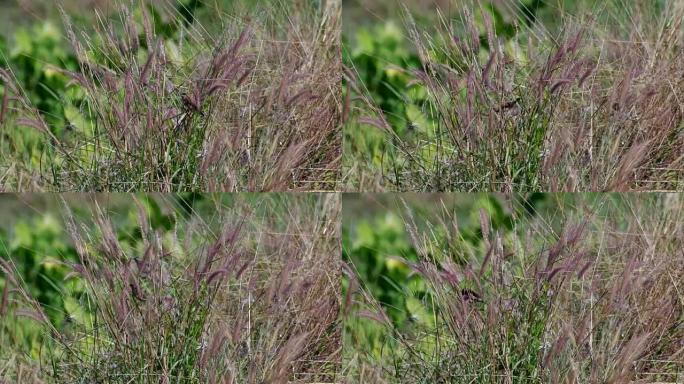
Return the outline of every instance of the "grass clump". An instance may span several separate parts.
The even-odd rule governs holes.
[[[340,72],[338,6],[335,2],[298,1],[294,2],[269,1],[257,4],[246,2],[189,2],[179,1],[122,3],[118,13],[93,17],[96,21],[90,26],[72,23],[70,14],[63,13],[66,35],[78,67],[51,65],[49,70],[70,80],[62,89],[52,90],[64,108],[57,111],[62,118],[54,122],[47,111],[32,104],[15,73],[23,70],[9,64],[3,71],[6,105],[0,121],[5,131],[3,186],[7,190],[94,191],[246,191],[335,190],[338,176],[341,137],[338,133]],[[26,149],[20,139],[27,128],[41,133],[38,144]]]
[[[682,51],[682,7],[676,2],[580,2],[574,7],[539,2],[536,8],[504,2],[493,4],[476,1],[453,6],[453,14],[433,14],[435,28],[414,20],[407,11],[403,29],[393,26],[390,41],[402,48],[374,47],[358,34],[357,48],[348,54],[349,113],[345,131],[345,167],[353,188],[406,191],[574,191],[681,190],[682,150]]]
[[[80,287],[77,292],[63,285],[66,306],[62,321],[54,321],[46,315],[46,307],[28,293],[12,255],[1,260],[5,291],[1,333],[3,339],[16,337],[20,319],[27,318],[42,340],[35,347],[17,342],[1,353],[22,362],[24,370],[3,365],[1,372],[4,379],[23,382],[194,383],[274,383],[335,381],[339,374],[340,332],[338,325],[339,261],[336,218],[340,209],[336,196],[314,196],[246,197],[220,202],[221,198],[205,201],[204,208],[186,204],[184,198],[178,206],[170,198],[161,208],[172,211],[156,218],[148,208],[147,199],[137,201],[138,209],[120,211],[111,216],[97,204],[91,216],[73,216],[67,208],[65,222],[77,255],[75,259],[62,261],[70,270],[65,281]]]
[[[419,214],[421,206],[405,206],[403,237],[412,245],[402,254],[384,254],[381,247],[375,259],[367,256],[362,232],[344,234],[353,237],[345,252],[349,261],[346,302],[345,366],[354,382],[405,383],[569,383],[582,382],[623,383],[680,382],[683,374],[684,304],[680,282],[684,276],[681,253],[682,199],[675,195],[620,196],[557,195],[551,205],[530,204],[531,199],[506,198],[498,211],[497,202],[461,207],[437,203],[426,216]],[[385,266],[389,273],[369,281],[368,271]],[[378,280],[389,281],[384,291],[377,289]],[[475,209],[464,217],[461,210]],[[350,225],[345,232],[357,229]]]

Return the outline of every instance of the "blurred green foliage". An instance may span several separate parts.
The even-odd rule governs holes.
[[[577,204],[572,194],[553,194],[532,193],[521,195],[502,196],[493,194],[475,194],[462,201],[437,203],[432,198],[405,200],[399,195],[393,195],[381,204],[384,208],[369,215],[349,214],[344,218],[342,227],[343,259],[356,273],[362,288],[380,304],[392,323],[393,328],[401,333],[417,323],[430,329],[435,327],[435,309],[432,303],[431,288],[408,264],[418,261],[421,257],[434,259],[438,265],[446,257],[449,262],[461,265],[484,257],[487,251],[481,225],[481,213],[486,214],[492,232],[500,233],[505,244],[520,234],[515,223],[540,217],[552,217],[562,206],[571,207]],[[360,308],[348,308],[351,315],[345,318],[345,342],[372,353],[378,358],[383,357],[383,348],[400,348],[386,326],[373,319],[358,315]],[[407,228],[414,225],[423,233],[431,233],[425,243],[415,244]],[[560,231],[560,224],[549,219],[546,224]],[[592,202],[593,196],[583,195],[579,200]],[[346,278],[343,284],[345,290],[349,289],[350,281]],[[430,253],[418,255],[421,249]],[[464,289],[476,288],[463,285]]]
[[[346,65],[353,68],[356,73],[362,92],[367,92],[373,103],[382,110],[395,132],[402,135],[409,127],[408,122],[427,124],[420,111],[420,106],[427,96],[424,87],[416,85],[408,87],[411,76],[406,70],[420,67],[420,60],[416,53],[412,52],[402,28],[392,20],[382,24],[377,24],[369,28],[359,28],[351,41],[345,41],[347,49],[343,50],[343,60]],[[381,155],[392,147],[385,140],[385,135],[376,128],[360,129],[354,127],[353,131],[345,129],[345,144],[352,148],[345,148],[345,153],[365,153],[370,157],[375,165],[381,165],[382,161]]]
[[[53,215],[48,215],[19,220],[13,227],[10,233],[0,231],[0,258],[12,261],[19,275],[20,281],[31,295],[45,308],[45,312],[53,324],[60,327],[70,316],[69,312],[80,313],[73,304],[83,291],[82,283],[74,280],[64,281],[70,269],[67,263],[76,261],[76,254],[74,249],[69,243],[59,220]],[[35,357],[39,352],[42,337],[40,328],[32,322],[17,318],[5,317],[0,320],[0,336],[5,335],[11,339],[3,343],[21,346]],[[0,275],[0,291],[5,288],[6,276]]]
[[[305,201],[311,209],[317,209],[322,200],[320,194],[208,194],[183,193],[162,195],[136,194],[55,195],[51,194],[22,195],[19,199],[12,196],[0,196],[0,213],[9,212],[0,226],[0,260],[3,266],[0,270],[0,299],[9,280],[4,273],[4,266],[9,263],[19,286],[40,304],[57,333],[53,333],[30,316],[20,315],[18,310],[29,311],[34,307],[27,304],[16,285],[10,285],[9,304],[0,306],[0,361],[5,362],[21,359],[21,355],[46,364],[60,359],[61,352],[59,343],[52,343],[55,337],[80,340],[71,348],[93,348],[93,328],[102,326],[94,315],[98,301],[91,296],[92,290],[85,286],[85,280],[76,274],[72,265],[80,263],[67,223],[72,214],[78,232],[85,240],[87,251],[95,255],[99,253],[103,234],[95,222],[96,204],[111,223],[124,257],[131,263],[144,255],[148,246],[141,228],[140,211],[134,199],[140,203],[145,220],[164,247],[176,256],[165,261],[184,271],[203,252],[208,242],[217,240],[213,236],[234,220],[249,216],[255,220],[245,225],[258,227],[262,222],[257,217],[270,221],[276,231],[290,231],[288,217],[293,214],[307,214],[290,210],[295,201]],[[3,375],[11,363],[0,368]]]
[[[347,48],[343,52],[343,62],[355,72],[360,90],[369,96],[375,107],[380,109],[395,133],[401,138],[411,140],[414,136],[431,142],[439,133],[432,115],[434,107],[425,87],[414,80],[418,77],[412,72],[423,70],[415,45],[401,21],[389,19],[383,22],[356,28],[354,36],[343,36],[343,41]],[[389,140],[387,135],[374,127],[353,122],[345,127],[345,153],[350,155],[348,161],[359,162],[361,157],[370,162],[372,167],[378,168],[395,163],[399,155],[394,149],[394,143]],[[537,22],[538,14],[545,10],[546,3],[539,0],[519,1],[518,22],[508,21],[504,16],[504,10],[490,2],[485,2],[482,8],[475,8],[474,23],[479,32],[481,55],[486,58],[488,54],[487,34],[484,15],[491,19],[497,36],[506,42],[514,39],[520,28],[518,24],[529,25]],[[450,54],[451,41],[438,41],[440,46],[431,46],[428,53],[434,61],[453,67],[459,67],[467,63],[455,63]],[[447,15],[447,21],[455,23],[457,30],[461,19]],[[419,30],[426,30],[425,20],[419,15],[411,15],[415,18],[421,18]],[[435,25],[440,23],[435,14],[430,17]],[[434,39],[441,35],[435,34]]]
[[[362,28],[358,30],[351,45],[351,49],[345,51],[345,62],[352,65],[359,75],[359,79],[363,85],[368,90],[374,101],[382,110],[386,112],[393,125],[400,129],[400,122],[406,121],[406,101],[415,100],[417,101],[425,97],[423,88],[412,88],[413,93],[411,98],[404,94],[411,77],[402,70],[420,67],[420,60],[416,53],[412,52],[402,28],[392,21],[387,21],[386,23],[374,25],[370,29]]]
[[[74,248],[69,244],[64,229],[59,220],[53,215],[47,214],[42,216],[17,222],[13,229],[11,239],[2,242],[7,244],[7,248],[2,250],[2,258],[13,260],[22,279],[26,283],[29,293],[39,301],[46,309],[48,315],[53,323],[58,324],[64,320],[64,279],[69,271],[68,262],[77,262],[77,256]]]
[[[54,127],[59,127],[66,119],[65,111],[68,107],[66,101],[76,101],[78,91],[72,91],[70,95],[67,84],[70,80],[62,70],[73,71],[78,67],[76,59],[64,41],[61,32],[56,25],[50,21],[27,28],[21,28],[15,31],[12,48],[9,53],[9,65],[16,77],[16,80],[27,95],[31,103],[42,113],[49,124]]]
[[[74,135],[92,136],[95,121],[94,112],[89,109],[86,95],[83,89],[74,82],[70,73],[80,71],[78,60],[57,17],[52,17],[36,23],[17,27],[9,38],[0,37],[0,67],[9,71],[21,95],[10,94],[11,97],[20,97],[26,100],[31,108],[39,112],[53,134],[60,140],[67,140]],[[194,21],[197,13],[201,13],[203,18],[208,18],[209,10],[205,10],[205,4],[197,0],[183,0],[176,3],[176,17],[170,18],[162,14],[161,8],[151,3],[145,4],[157,37],[167,41],[170,60],[180,60],[184,52],[179,52],[176,41],[182,35],[181,30]],[[10,121],[0,133],[0,152],[8,151],[24,158],[30,166],[39,167],[47,150],[53,145],[44,134],[36,129],[19,126]],[[111,66],[110,57],[98,55],[104,42],[91,33],[93,46],[88,47],[96,61]],[[69,15],[77,30],[82,29],[91,32],[94,15]],[[142,26],[142,13],[139,6],[130,11],[138,24]],[[147,41],[142,27],[138,30],[141,46],[145,48]],[[6,93],[5,84],[0,79],[0,98]],[[116,20],[119,15],[111,15],[114,25],[120,25]]]
[[[42,23],[16,29],[10,43],[4,42],[0,43],[0,66],[10,70],[17,86],[30,105],[41,114],[53,134],[60,136],[73,126],[83,127],[85,119],[80,112],[85,96],[80,88],[69,84],[70,79],[65,71],[75,71],[78,66],[75,56],[71,52],[58,27],[49,20]],[[35,165],[40,163],[39,154],[47,147],[44,134],[35,129],[11,125],[3,128],[1,141],[3,146],[0,150],[11,150],[26,159],[28,163]],[[6,92],[4,84],[0,84],[2,94]],[[20,95],[9,95],[15,97]]]
[[[413,262],[418,260],[419,247],[413,243],[406,229],[409,218],[394,211],[385,211],[368,218],[344,221],[342,229],[343,249],[343,259],[352,266],[362,284],[382,306],[396,328],[401,329],[415,321],[432,324],[433,320],[428,287],[422,278],[415,274],[404,261]],[[448,232],[449,228],[415,218],[417,226],[430,226],[434,238],[432,244],[441,248],[429,256],[450,255],[453,262],[464,264],[467,254],[485,254],[480,223],[480,211],[488,215],[492,229],[506,233],[513,231],[514,215],[528,215],[547,202],[540,194],[516,197],[519,202],[514,212],[505,209],[500,199],[493,195],[484,194],[477,196],[472,203],[454,207],[454,213],[458,223],[453,223],[452,229],[458,228],[458,233]],[[373,320],[353,315],[345,324],[347,338],[351,338],[352,343],[361,343],[379,355],[381,348],[385,347],[389,336],[384,327]],[[420,205],[411,207],[416,212],[421,212]],[[425,216],[436,218],[433,213]],[[350,284],[346,280],[345,289]]]
[[[404,264],[390,257],[399,256],[414,261],[417,257],[415,249],[408,239],[401,217],[391,212],[371,219],[358,222],[354,227],[344,231],[344,258],[353,263],[359,275],[378,299],[388,307],[390,315],[397,324],[406,319],[406,310],[405,299],[402,286],[417,280],[409,275],[411,270]]]
[[[62,210],[52,207],[39,214],[32,214],[25,217],[8,219],[9,229],[0,229],[0,258],[10,262],[16,270],[20,282],[31,296],[40,303],[55,328],[64,329],[74,322],[87,327],[91,326],[90,306],[83,280],[70,276],[71,265],[80,261],[67,229]],[[168,197],[175,209],[165,209],[158,200],[148,195],[138,195],[152,229],[159,232],[162,237],[174,235],[174,228],[177,221],[194,213],[198,209],[210,213],[211,202],[203,195],[180,194]],[[111,216],[119,242],[127,256],[136,257],[144,252],[143,236],[140,228],[137,208],[129,197],[124,200],[118,199],[116,205],[107,211]],[[38,356],[44,335],[42,328],[33,322],[17,317],[7,316],[0,319],[0,341],[30,352],[34,357]],[[88,226],[93,220],[91,210],[74,207],[75,219]],[[6,277],[0,272],[0,293],[5,288]]]

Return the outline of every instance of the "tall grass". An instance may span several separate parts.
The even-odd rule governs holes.
[[[230,205],[217,205],[213,216],[193,213],[167,230],[153,225],[142,202],[138,203],[138,227],[127,233],[110,220],[105,210],[98,207],[87,220],[74,217],[66,208],[66,223],[80,260],[70,264],[72,271],[67,277],[84,286],[84,294],[78,300],[80,310],[70,314],[63,326],[56,327],[45,314],[45,309],[22,288],[23,284],[14,272],[13,261],[2,261],[2,271],[6,279],[1,321],[3,334],[11,337],[13,323],[23,318],[36,323],[44,332],[41,350],[24,355],[21,345],[15,346],[13,358],[24,363],[23,369],[2,365],[0,377],[15,382],[36,381],[82,383],[274,383],[332,381],[338,377],[341,344],[338,322],[339,271],[339,246],[337,222],[339,203],[337,196],[287,196],[237,199]]]
[[[45,134],[39,166],[25,163],[19,153],[11,153],[2,161],[7,173],[5,190],[39,189],[58,191],[246,191],[336,190],[340,153],[339,115],[340,111],[339,3],[304,1],[286,2],[274,0],[246,6],[247,2],[238,1],[226,8],[218,2],[205,4],[215,14],[202,24],[183,3],[173,1],[161,2],[161,12],[151,12],[147,2],[122,3],[117,17],[97,15],[95,26],[86,28],[75,26],[68,14],[62,13],[68,38],[81,69],[66,73],[86,95],[79,107],[88,121],[62,134],[61,127],[50,127],[40,115],[8,123],[41,130]],[[23,175],[34,182],[23,182]]]
[[[412,93],[426,92],[425,100],[416,101],[426,121],[417,125],[406,116],[388,116],[367,93],[363,83],[357,81],[353,62],[348,74],[350,90],[356,98],[348,105],[353,112],[346,126],[346,136],[351,142],[366,129],[382,131],[381,164],[359,150],[348,153],[347,166],[354,174],[350,179],[355,188],[409,191],[570,191],[678,190],[682,188],[683,143],[682,86],[682,18],[684,10],[679,2],[582,2],[570,12],[550,1],[556,25],[546,26],[512,1],[498,2],[508,14],[492,13],[486,2],[474,1],[454,6],[456,16],[435,14],[436,27],[416,24],[408,11],[405,15],[406,32],[412,48],[420,58],[420,65],[413,68],[386,67],[409,77],[407,89],[396,89],[409,104]],[[404,126],[389,124],[401,119]]]
[[[421,300],[426,314],[397,325],[387,313],[391,310],[365,288],[368,282],[356,279],[353,263],[348,270],[351,281],[346,303],[347,325],[345,368],[351,372],[352,382],[409,383],[625,383],[680,382],[684,374],[684,298],[681,287],[684,274],[681,248],[683,201],[680,195],[609,195],[596,198],[580,195],[559,197],[566,200],[560,208],[537,216],[515,214],[512,230],[494,227],[486,210],[480,211],[480,241],[472,243],[466,240],[447,205],[442,212],[425,217],[416,216],[411,208],[407,207],[405,221],[408,235],[418,256],[416,261],[387,254],[392,260],[408,267],[421,283],[395,282],[406,296]],[[382,345],[376,350],[363,343],[361,328],[370,326],[377,330]]]

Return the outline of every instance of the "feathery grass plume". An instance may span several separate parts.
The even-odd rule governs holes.
[[[394,89],[391,85],[381,85],[397,96],[400,109],[389,102],[374,100],[368,88],[374,80],[363,77],[368,56],[377,52],[352,53],[347,63],[353,103],[346,127],[345,169],[349,175],[347,183],[354,189],[412,191],[527,191],[680,190],[684,160],[682,126],[682,41],[681,22],[684,10],[676,1],[618,3],[609,2],[591,9],[578,6],[576,11],[557,9],[549,10],[557,19],[548,27],[537,20],[527,24],[527,14],[506,0],[497,8],[476,0],[458,4],[450,2],[452,14],[433,13],[434,27],[417,23],[410,12],[404,12],[406,39],[398,44],[414,53],[417,63],[408,62],[398,69],[378,61],[384,77],[405,79],[405,88]],[[393,125],[385,134],[369,133],[368,113],[379,114]],[[421,129],[409,129],[417,118]]]
[[[7,380],[31,383],[41,383],[41,375],[37,374],[39,364],[34,360],[27,357],[32,352],[34,357],[40,358],[48,354],[44,351],[31,351],[26,348],[26,341],[33,337],[31,331],[32,327],[42,327],[47,335],[54,335],[55,339],[59,337],[56,329],[49,319],[41,303],[28,293],[28,288],[21,276],[14,261],[5,257],[4,253],[0,257],[0,286],[2,286],[2,296],[0,300],[0,343],[1,347],[0,352],[0,381]]]
[[[159,3],[147,1],[118,1],[119,11],[113,14],[95,13],[93,25],[83,26],[72,21],[70,15],[62,10],[67,39],[78,62],[78,70],[53,69],[70,77],[69,90],[82,94],[83,101],[71,105],[64,99],[64,110],[82,117],[67,131],[30,116],[15,123],[41,130],[44,136],[40,147],[29,151],[36,158],[29,162],[16,152],[7,158],[7,189],[20,189],[16,167],[39,181],[40,189],[90,191],[236,191],[337,190],[341,154],[340,45],[339,32],[340,3],[336,0],[291,2],[276,0],[255,3],[239,0],[215,13],[209,12],[210,3],[175,0]],[[6,120],[8,97],[5,91],[0,121]],[[10,135],[9,140],[18,141],[16,135]]]
[[[15,190],[20,189],[35,190],[40,189],[41,177],[30,170],[36,161],[33,151],[45,149],[45,145],[35,140],[35,136],[42,137],[57,148],[60,144],[58,138],[51,132],[42,114],[32,104],[25,94],[26,90],[19,85],[12,69],[0,67],[0,85],[2,92],[2,99],[0,107],[0,158],[15,160],[8,162],[0,162],[0,190]]]
[[[13,290],[9,290],[9,305],[2,305],[2,312],[34,321],[45,331],[41,355],[27,358],[36,376],[50,382],[127,382],[248,383],[332,382],[339,379],[341,344],[339,324],[340,289],[339,284],[339,198],[333,195],[313,195],[223,196],[205,200],[211,206],[185,211],[179,209],[174,196],[132,196],[137,203],[128,205],[130,210],[115,210],[97,201],[91,214],[73,213],[75,207],[65,202],[65,223],[79,257],[67,279],[85,288],[83,294],[74,298],[83,313],[62,325],[50,326],[40,304],[25,290],[18,291],[29,305],[16,307]],[[158,203],[168,207],[171,213],[161,222],[152,209]],[[12,334],[10,329],[0,328],[0,341]],[[121,216],[138,219],[137,225],[120,221]],[[7,376],[0,369],[0,378],[16,379],[11,372]],[[9,268],[1,258],[1,272]],[[20,287],[17,281],[12,280],[11,288]]]
[[[480,213],[481,237],[472,237],[466,228],[458,243],[448,236],[448,224],[454,220],[451,207],[418,215],[419,208],[405,204],[404,225],[415,259],[392,258],[392,266],[411,270],[410,281],[395,281],[397,293],[406,298],[406,308],[392,308],[360,276],[349,301],[352,308],[346,310],[345,369],[350,372],[350,382],[409,383],[524,383],[601,382],[681,382],[684,357],[684,303],[680,283],[684,276],[682,245],[684,202],[680,195],[554,195],[555,205],[532,216],[516,197],[502,197],[505,206],[512,210],[511,226],[498,219],[494,225],[486,213]],[[363,269],[368,260],[351,255],[349,271]],[[409,312],[403,322],[381,315],[387,310]],[[386,201],[402,204],[396,196]]]
[[[2,81],[3,89],[2,103],[0,109],[0,126],[5,123],[5,120],[8,113],[10,95],[12,91],[12,84],[10,75],[8,71],[0,67],[0,81]]]
[[[143,32],[140,38],[147,46],[139,45],[139,36],[130,34],[139,29],[128,7],[122,7],[120,14],[125,33],[117,33],[110,21],[101,20],[93,37],[81,32],[82,39],[69,21],[68,15],[64,14],[70,40],[80,62],[80,71],[71,76],[88,93],[89,107],[95,114],[94,133],[84,133],[83,141],[97,140],[95,145],[72,147],[76,152],[69,157],[76,163],[66,163],[67,169],[60,177],[64,176],[65,182],[73,182],[75,188],[83,190],[130,190],[137,185],[137,190],[188,190],[202,184],[197,181],[202,144],[205,140],[206,118],[216,94],[229,90],[247,70],[247,58],[242,48],[250,36],[248,29],[226,47],[214,45],[211,37],[191,33],[188,43],[193,42],[192,54],[193,61],[180,63],[167,56],[173,41],[165,41],[155,34],[146,8],[142,6]],[[61,183],[59,179],[52,182],[57,185]]]
[[[210,189],[229,190],[243,189],[254,190],[334,190],[338,179],[341,154],[340,120],[342,111],[341,92],[341,66],[339,32],[340,2],[330,0],[321,2],[318,9],[305,0],[288,5],[284,2],[275,2],[263,11],[274,24],[274,28],[256,30],[250,45],[251,50],[259,53],[250,66],[251,72],[242,77],[239,87],[219,99],[217,111],[211,118],[209,135],[213,138],[203,148],[209,155],[203,159],[202,169],[219,176],[207,179]],[[239,180],[247,180],[246,186],[240,186]],[[225,180],[223,185],[213,180]]]

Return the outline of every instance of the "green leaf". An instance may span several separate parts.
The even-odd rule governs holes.
[[[71,104],[65,104],[64,111],[65,117],[70,124],[79,131],[89,136],[93,136],[92,135],[93,128],[91,123],[81,114],[80,110]]]
[[[432,317],[421,301],[414,297],[410,297],[406,299],[406,308],[409,313],[410,318],[415,321],[421,324],[428,325],[432,324]]]
[[[76,299],[70,296],[66,296],[64,300],[64,306],[67,316],[73,321],[78,324],[83,325],[87,324],[87,314]]]
[[[356,45],[353,51],[353,56],[359,56],[365,53],[372,53],[374,50],[374,39],[372,35],[369,30],[365,29],[359,29],[356,34]]]
[[[20,56],[30,54],[33,50],[33,39],[30,33],[25,28],[21,28],[16,31],[14,35],[14,45],[10,53],[10,57],[14,59],[18,58]]]
[[[424,114],[419,107],[414,104],[408,104],[406,107],[406,115],[409,122],[413,123],[415,129],[421,131],[425,131],[428,126],[428,119]]]
[[[369,222],[366,221],[359,223],[356,229],[356,235],[353,241],[352,245],[352,249],[359,249],[363,247],[372,247],[375,242],[375,235],[372,227]]]

